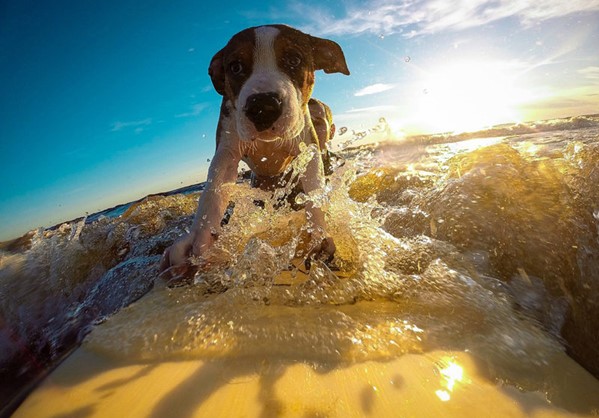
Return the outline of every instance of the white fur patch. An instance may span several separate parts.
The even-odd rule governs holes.
[[[276,58],[274,48],[274,41],[279,32],[277,28],[265,26],[264,27],[260,27],[255,30],[256,42],[254,56],[254,74],[257,70],[266,72],[270,71],[275,72],[279,71],[276,61]]]
[[[247,79],[238,96],[236,106],[236,113],[237,131],[241,140],[248,141],[256,139],[270,141],[280,138],[287,140],[296,137],[304,127],[304,120],[301,105],[301,97],[299,87],[294,85],[290,78],[278,67],[274,46],[275,40],[280,32],[276,27],[264,26],[255,29],[255,42],[253,69],[252,75]],[[252,122],[247,119],[243,110],[248,97],[258,93],[277,93],[282,101],[283,105],[282,114],[269,130],[258,132]]]

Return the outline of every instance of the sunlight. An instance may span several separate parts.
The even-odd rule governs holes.
[[[452,392],[456,382],[462,381],[463,377],[463,368],[455,362],[450,361],[446,368],[442,369],[440,372],[445,378],[447,382],[447,389]]]
[[[464,372],[463,367],[458,364],[454,359],[448,358],[442,360],[444,367],[439,370],[439,372],[443,378],[441,384],[444,388],[434,392],[441,401],[446,402],[451,399],[451,393],[454,389],[457,382],[462,382],[464,379]]]
[[[529,100],[529,94],[515,85],[514,67],[509,65],[494,63],[464,62],[440,67],[437,71],[425,74],[418,86],[423,89],[417,94],[416,112],[421,124],[432,132],[459,132],[474,131],[497,124],[506,123],[520,122],[522,117],[518,109],[518,105]]]

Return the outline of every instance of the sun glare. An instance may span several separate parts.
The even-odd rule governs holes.
[[[521,115],[518,109],[518,105],[528,100],[528,93],[516,86],[514,72],[508,65],[485,63],[465,62],[451,65],[441,66],[438,70],[424,75],[419,85],[421,91],[417,92],[416,117],[423,128],[432,132],[461,132],[477,130],[497,124],[521,121]]]
[[[454,359],[448,358],[444,358],[441,363],[444,367],[440,368],[439,372],[442,378],[441,381],[443,388],[435,391],[435,393],[441,401],[446,402],[451,399],[451,393],[454,391],[456,384],[464,380],[464,369]]]

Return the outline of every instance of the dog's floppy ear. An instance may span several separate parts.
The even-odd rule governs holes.
[[[213,85],[215,89],[220,95],[224,95],[225,89],[225,75],[223,59],[224,54],[222,49],[214,55],[209,66],[208,73],[211,78]]]
[[[344,54],[340,46],[336,42],[321,38],[311,36],[311,42],[313,53],[313,57],[315,65],[315,69],[318,70],[322,69],[327,73],[341,73],[349,76],[350,73],[345,60]]]

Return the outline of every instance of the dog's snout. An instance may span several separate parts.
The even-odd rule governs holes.
[[[261,132],[271,127],[277,119],[281,116],[283,107],[281,97],[276,93],[258,93],[252,95],[247,98],[244,110],[246,116],[254,125],[257,131]]]

